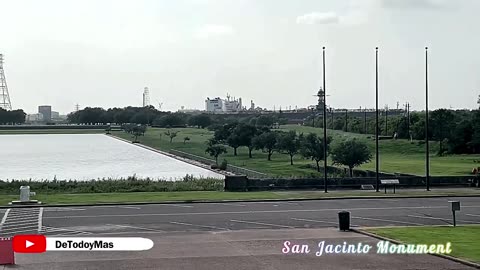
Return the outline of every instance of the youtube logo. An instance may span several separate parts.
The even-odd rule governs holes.
[[[41,253],[46,251],[46,237],[43,235],[15,235],[13,238],[13,248],[14,252],[21,253]]]

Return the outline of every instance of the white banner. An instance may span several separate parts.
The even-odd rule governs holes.
[[[46,237],[47,251],[142,251],[151,249],[154,245],[152,239],[138,237]]]

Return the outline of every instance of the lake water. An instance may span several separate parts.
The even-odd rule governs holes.
[[[140,178],[150,177],[156,179],[177,180],[188,174],[197,177],[206,177],[223,178],[222,175],[177,160],[101,134],[47,134],[43,135],[0,135],[0,180],[27,179],[37,180],[46,179],[51,180],[55,178],[59,180],[86,180],[104,178],[124,178],[135,175]]]

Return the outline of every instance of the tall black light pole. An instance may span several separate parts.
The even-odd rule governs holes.
[[[380,183],[379,176],[379,133],[378,135],[379,127],[378,128],[379,121],[378,100],[378,47],[376,47],[375,58],[375,64],[376,80],[376,117],[375,132],[376,152],[376,192],[379,192],[379,181]]]
[[[426,84],[425,84],[426,106],[426,111],[425,130],[425,134],[426,156],[426,190],[430,192],[430,168],[429,147],[429,139],[428,135],[429,127],[429,119],[428,98],[428,47],[425,47],[425,80]]]
[[[328,192],[327,181],[327,132],[326,123],[327,119],[326,110],[326,86],[325,65],[325,47],[323,47],[323,138],[324,158],[324,190],[326,194]]]

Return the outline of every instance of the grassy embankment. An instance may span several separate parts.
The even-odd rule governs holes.
[[[475,262],[480,263],[480,226],[476,225],[467,226],[449,227],[445,226],[439,227],[413,227],[391,228],[383,228],[367,229],[367,231],[392,239],[398,240],[406,244],[446,244],[447,242],[451,242],[452,248],[452,253],[449,255]]]
[[[305,166],[313,163],[309,160],[302,159],[299,155],[294,158],[294,166],[289,165],[289,156],[277,153],[272,156],[272,161],[267,161],[267,155],[259,151],[254,151],[252,159],[248,158],[248,151],[244,146],[238,149],[238,156],[234,157],[232,148],[228,148],[228,153],[221,156],[219,160],[226,159],[231,164],[255,170],[275,176],[297,176],[318,174],[312,169]],[[396,172],[423,175],[425,171],[424,152],[425,145],[418,141],[410,142],[406,140],[381,140],[380,145],[380,170],[386,172]],[[162,135],[166,129],[150,128],[144,137],[140,137],[141,143],[165,151],[172,149],[178,150],[205,157],[210,158],[205,152],[205,141],[212,136],[212,132],[204,129],[189,128],[173,129],[180,132],[171,144],[166,135]],[[431,175],[468,175],[472,168],[479,165],[475,160],[480,160],[480,155],[456,155],[441,157],[436,156],[435,153],[438,148],[438,143],[431,142]],[[375,143],[372,136],[328,130],[334,140],[354,137],[366,141],[374,153]],[[322,129],[292,125],[283,126],[281,130],[294,130],[305,133],[314,132],[322,136]],[[117,130],[111,134],[127,139],[131,139],[131,135]],[[362,166],[361,169],[375,170],[375,157],[371,162]],[[182,139],[187,136],[192,140],[184,144]]]
[[[480,190],[472,189],[463,189],[447,190],[437,189],[432,191],[427,194],[421,189],[417,190],[407,190],[391,194],[378,193],[370,191],[338,191],[332,190],[327,193],[320,191],[282,191],[274,192],[270,191],[254,192],[234,192],[212,191],[185,191],[163,192],[126,192],[92,193],[73,193],[63,192],[46,194],[41,192],[37,192],[38,195],[31,198],[41,201],[45,204],[83,204],[106,203],[124,203],[145,202],[160,203],[166,201],[207,201],[230,200],[265,200],[282,199],[286,200],[291,199],[320,199],[350,197],[366,197],[373,196],[377,197],[394,196],[399,198],[407,196],[429,196],[442,195],[447,196],[458,195],[480,195]],[[20,195],[0,195],[0,205],[6,205],[13,200],[18,200]]]

